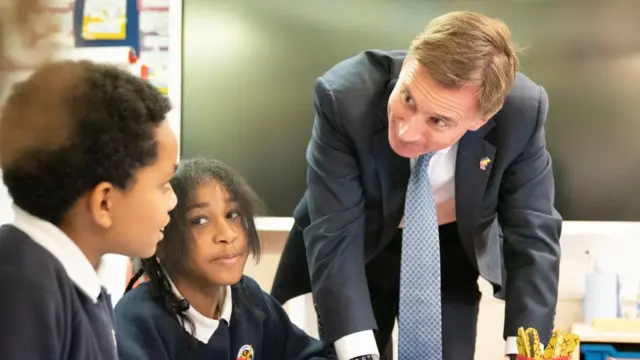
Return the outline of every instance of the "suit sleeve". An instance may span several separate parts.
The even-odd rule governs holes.
[[[324,347],[322,342],[310,336],[290,321],[288,316],[280,304],[273,298],[269,295],[265,293],[263,296],[263,300],[265,312],[265,321],[263,347],[267,353],[263,358],[268,359],[314,360],[336,359],[334,351],[329,347]]]
[[[358,162],[353,153],[353,145],[345,132],[341,123],[339,107],[333,91],[321,77],[316,84],[315,117],[312,135],[306,154],[308,166],[307,178],[308,188],[307,198],[311,223],[304,231],[305,242],[313,295],[323,333],[323,339],[329,343],[350,334],[366,330],[377,329],[368,291],[364,262],[364,201]]]
[[[116,338],[119,360],[171,360],[151,316],[149,316],[150,309],[145,309],[141,306],[137,306],[133,307],[126,303],[126,299],[122,299],[115,309],[116,323]]]
[[[0,275],[0,287],[3,293],[0,297],[0,347],[3,360],[21,360],[25,359],[42,360],[51,360],[60,359],[64,356],[62,346],[65,342],[65,324],[71,325],[71,321],[65,317],[72,315],[63,311],[64,305],[56,282],[49,282],[48,279],[24,276],[16,271],[4,268]]]
[[[516,336],[518,327],[532,327],[538,330],[542,343],[548,343],[553,327],[558,294],[560,250],[559,239],[561,233],[562,219],[554,207],[555,190],[551,159],[546,147],[544,127],[548,110],[548,97],[546,91],[540,87],[536,128],[523,151],[510,166],[506,173],[501,187],[498,214],[504,237],[503,250],[506,273],[506,299],[504,337]]]

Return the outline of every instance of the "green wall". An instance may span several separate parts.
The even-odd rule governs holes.
[[[205,155],[223,160],[241,172],[266,202],[273,216],[289,216],[305,189],[305,151],[313,119],[312,102],[314,80],[336,62],[369,48],[392,49],[406,48],[414,35],[421,31],[430,18],[451,10],[461,9],[478,10],[505,20],[521,46],[527,48],[521,59],[524,72],[547,89],[551,98],[551,110],[547,127],[549,143],[557,173],[558,205],[567,219],[639,219],[640,196],[635,190],[640,171],[612,159],[640,153],[635,141],[627,134],[638,134],[640,103],[627,95],[640,91],[639,83],[625,80],[634,75],[638,78],[640,70],[623,61],[624,52],[640,51],[640,23],[632,14],[640,13],[640,1],[595,2],[591,1],[427,1],[247,0],[222,1],[212,0],[184,0],[183,110],[182,156]],[[607,199],[613,199],[603,207],[604,193],[595,190],[610,186],[612,174],[635,182],[619,180]],[[602,133],[628,141],[604,140]],[[598,164],[600,171],[593,172],[593,164]]]

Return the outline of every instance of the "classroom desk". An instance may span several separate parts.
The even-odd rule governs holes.
[[[613,344],[640,344],[640,333],[630,333],[600,332],[585,324],[577,323],[572,326],[571,333],[578,335],[580,338],[580,343],[590,343]],[[572,360],[580,360],[580,350],[578,347],[574,352]]]

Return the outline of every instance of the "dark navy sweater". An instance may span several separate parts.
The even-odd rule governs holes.
[[[235,360],[239,359],[256,360],[274,360],[335,359],[332,349],[324,349],[320,341],[309,336],[291,322],[283,308],[269,295],[263,292],[257,283],[245,275],[239,283],[231,287],[233,304],[230,324],[222,319],[217,329],[206,344],[199,341],[189,335],[178,321],[176,316],[171,314],[158,302],[152,297],[150,283],[142,284],[124,295],[115,308],[118,351],[121,360]]]
[[[68,276],[62,264],[50,253],[17,228],[6,224],[0,228],[0,360],[117,360],[115,341],[113,331],[113,311],[109,296],[103,290],[96,304],[77,288]]]

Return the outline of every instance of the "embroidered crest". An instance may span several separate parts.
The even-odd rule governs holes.
[[[250,345],[243,345],[240,349],[237,356],[237,360],[253,360],[254,356],[254,352],[252,346]]]

